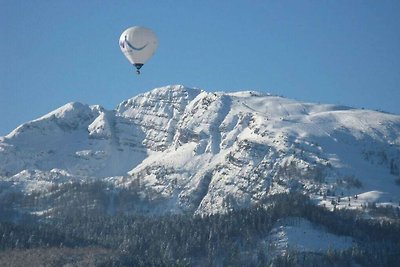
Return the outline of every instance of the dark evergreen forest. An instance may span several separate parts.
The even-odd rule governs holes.
[[[138,191],[131,189],[118,190],[105,182],[94,182],[81,184],[75,183],[54,187],[49,192],[26,195],[16,192],[2,195],[0,209],[0,266],[32,266],[36,265],[57,266],[68,264],[82,266],[276,266],[353,266],[357,264],[364,266],[400,266],[400,226],[399,213],[397,209],[371,207],[370,212],[378,216],[385,216],[386,220],[377,220],[365,219],[361,212],[341,210],[329,211],[313,204],[311,200],[305,196],[297,193],[276,195],[264,199],[258,204],[247,209],[233,210],[228,213],[203,216],[195,216],[191,214],[169,215],[155,215],[148,212],[154,205],[139,195]],[[326,254],[289,251],[287,254],[271,258],[267,248],[260,242],[267,236],[278,220],[286,217],[303,218],[323,227],[333,234],[350,236],[357,241],[353,248],[343,251],[329,250]],[[48,209],[42,216],[32,215],[30,211],[41,210]]]

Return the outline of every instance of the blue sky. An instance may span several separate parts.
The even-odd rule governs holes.
[[[259,0],[227,1],[170,0],[158,1],[78,1],[0,0],[0,136],[5,135],[21,123],[37,118],[66,103],[74,101],[90,104],[100,104],[111,110],[122,101],[153,88],[170,84],[180,84],[212,91],[258,90],[304,101],[347,105],[362,108],[377,109],[400,114],[400,1],[345,0],[331,1],[263,1]],[[123,30],[133,25],[142,25],[154,29],[159,39],[159,47],[155,55],[142,69],[142,74],[138,76],[120,51],[118,44],[119,37]]]

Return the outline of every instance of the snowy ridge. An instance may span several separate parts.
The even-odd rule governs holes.
[[[150,92],[138,96],[123,102],[117,107],[117,114],[132,121],[135,124],[140,126],[145,136],[144,145],[151,150],[157,151],[162,150],[169,146],[176,131],[176,125],[180,118],[187,104],[191,102],[196,95],[200,93],[200,90],[186,88],[182,86],[168,86],[166,87],[158,88]]]
[[[24,191],[34,190],[35,180],[38,185],[36,190],[46,190],[40,183],[62,183],[69,179],[105,179],[121,187],[134,187],[140,184],[148,198],[158,201],[165,212],[175,212],[214,213],[251,205],[269,195],[284,192],[297,191],[310,195],[316,202],[329,208],[357,208],[366,202],[375,202],[387,205],[398,205],[400,197],[400,152],[400,116],[373,111],[355,109],[341,106],[306,103],[252,91],[229,93],[220,92],[212,93],[176,85],[158,88],[125,101],[118,105],[115,110],[109,111],[99,106],[90,106],[79,103],[70,103],[36,120],[23,124],[8,135],[0,139],[0,173],[3,181],[11,181]],[[337,200],[338,196],[351,199],[347,202]],[[59,174],[52,169],[61,170]],[[362,196],[354,200],[355,195]]]

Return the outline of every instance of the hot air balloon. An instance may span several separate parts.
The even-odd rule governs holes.
[[[147,28],[139,26],[135,26],[125,30],[120,36],[119,43],[121,50],[129,61],[129,62],[135,66],[137,70],[137,74],[140,74],[140,69],[150,58],[154,53],[157,47],[158,43],[157,37],[153,31]]]

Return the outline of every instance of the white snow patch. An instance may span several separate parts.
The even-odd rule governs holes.
[[[339,236],[328,232],[322,227],[318,226],[303,218],[292,217],[279,220],[271,231],[267,239],[267,243],[271,252],[280,255],[284,254],[290,250],[301,252],[319,252],[324,253],[330,249],[337,250],[345,250],[351,248],[354,242],[352,238],[347,236]]]

